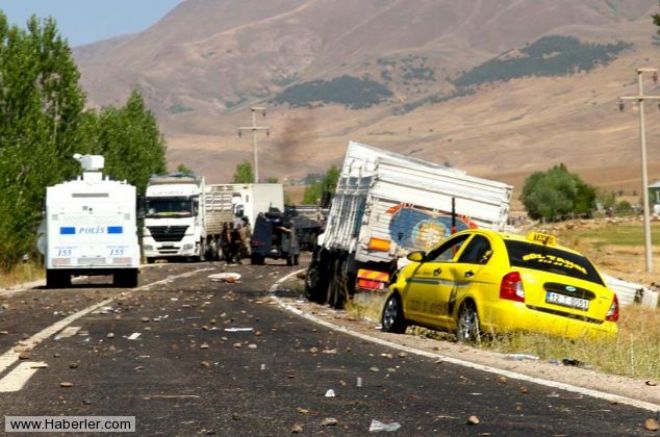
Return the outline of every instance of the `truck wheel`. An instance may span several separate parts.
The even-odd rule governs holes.
[[[204,262],[206,258],[206,252],[207,248],[205,239],[201,239],[200,242],[199,250],[199,254],[196,258],[198,262]]]
[[[153,257],[147,257],[146,260],[147,264],[153,264],[155,262],[155,258]]]
[[[320,285],[321,279],[321,273],[317,266],[310,266],[306,273],[304,290],[304,294],[307,299],[314,302],[322,303],[319,294],[318,290]]]
[[[294,265],[298,266],[299,264],[299,255],[295,255],[294,258]]]
[[[342,259],[337,258],[334,263],[331,273],[332,275],[329,281],[327,297],[327,303],[332,307],[336,309],[343,309],[346,300],[345,285],[343,279],[345,278],[341,275],[342,267]]]
[[[286,264],[288,266],[293,266],[294,264],[294,257],[293,255],[289,255],[288,257],[287,255]]]
[[[251,257],[251,264],[254,265],[263,265],[264,263],[264,257],[260,255],[256,254],[252,254]]]

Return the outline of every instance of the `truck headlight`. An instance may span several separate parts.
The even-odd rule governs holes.
[[[184,244],[183,247],[184,252],[186,250],[192,250],[194,246],[191,244]]]
[[[145,251],[151,251],[153,250],[153,246],[151,245],[144,245],[143,248]]]

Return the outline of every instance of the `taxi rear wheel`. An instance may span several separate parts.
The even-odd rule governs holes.
[[[392,294],[387,300],[383,309],[381,324],[383,331],[394,333],[404,333],[407,327],[407,323],[403,314],[402,305],[399,296],[396,294]]]
[[[475,304],[472,302],[464,302],[459,310],[457,324],[456,336],[459,342],[477,344],[481,344],[481,335],[479,318]]]

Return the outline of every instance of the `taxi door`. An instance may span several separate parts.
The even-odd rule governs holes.
[[[419,323],[435,326],[447,326],[450,322],[450,314],[448,306],[449,299],[455,284],[456,265],[455,260],[463,244],[469,238],[471,234],[463,234],[450,239],[427,254],[424,260],[408,280],[408,286],[404,310],[408,318]]]

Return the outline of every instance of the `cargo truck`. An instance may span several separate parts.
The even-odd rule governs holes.
[[[104,157],[96,155],[77,155],[73,157],[80,162],[83,168],[83,175],[79,179],[47,187],[44,217],[40,229],[38,248],[44,256],[46,272],[46,287],[51,288],[70,287],[72,276],[112,275],[116,286],[137,287],[140,258],[136,220],[136,188],[123,181],[115,181],[103,177]]]
[[[224,223],[233,226],[238,218],[245,216],[253,224],[259,212],[267,211],[269,206],[278,206],[283,204],[283,189],[281,184],[206,184],[204,177],[186,174],[172,174],[151,177],[147,186],[144,209],[143,252],[148,263],[153,263],[156,259],[175,258],[193,259],[198,261],[219,259],[221,255],[221,234]]]
[[[143,254],[149,264],[160,258],[184,258],[202,261],[206,259],[215,259],[219,258],[220,239],[223,223],[233,223],[232,187],[225,185],[206,185],[204,177],[193,175],[177,173],[173,174],[152,176],[147,185],[144,204],[144,225],[142,241]]]
[[[357,289],[374,290],[385,290],[393,273],[397,270],[397,261],[413,250],[428,250],[455,231],[475,227],[503,229],[507,223],[512,187],[500,182],[469,176],[465,172],[355,142],[349,142],[324,232],[318,238],[306,276],[305,294],[308,299],[341,308]]]

